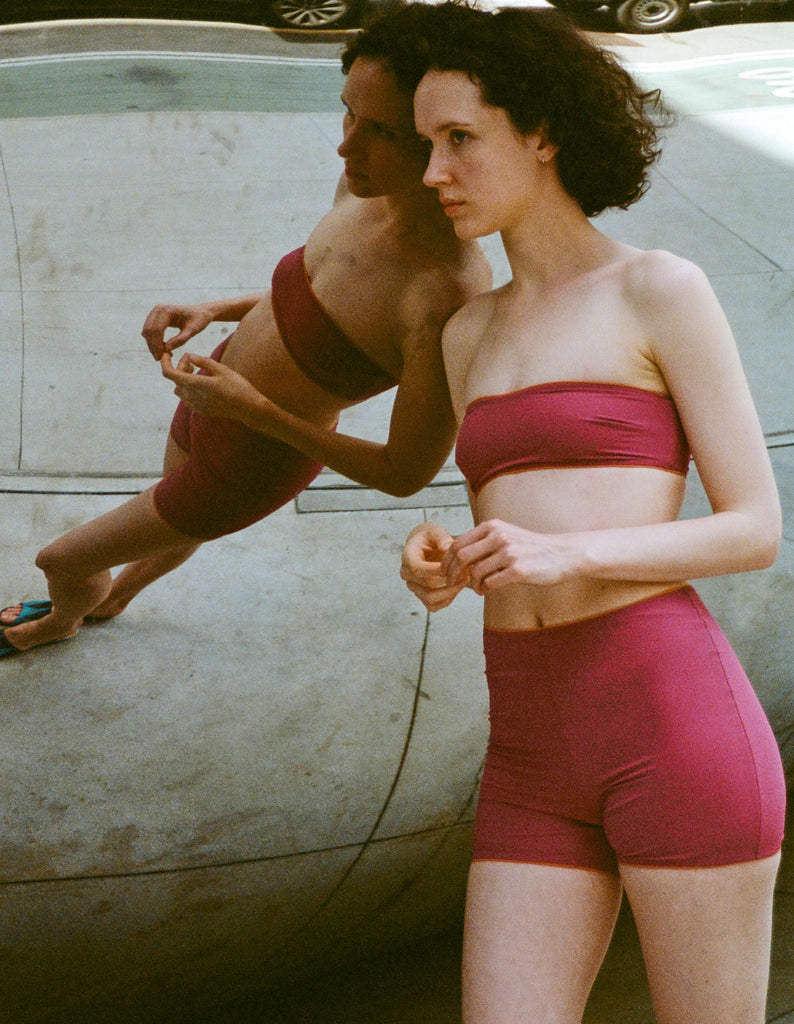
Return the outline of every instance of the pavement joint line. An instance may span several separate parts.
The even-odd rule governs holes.
[[[425,621],[416,682],[410,718],[406,732],[403,750],[395,771],[392,782],[383,804],[366,839],[361,844],[352,860],[342,872],[326,897],[313,913],[309,914],[299,927],[286,938],[284,944],[300,939],[323,914],[344,889],[349,878],[369,851],[370,847],[379,840],[378,833],[400,783],[404,768],[410,752],[411,741],[417,721],[426,659],[427,645],[430,627],[430,615],[428,611]]]
[[[785,431],[783,432],[776,432],[766,436],[767,448],[776,448],[789,447],[794,445],[794,431]]]
[[[353,840],[348,842],[298,850],[294,852],[256,855],[189,864],[150,868],[143,866],[115,872],[107,872],[33,876],[9,879],[0,879],[0,891],[5,888],[67,883],[99,882],[120,879],[132,879],[185,874],[193,872],[229,869],[315,855],[357,850],[365,840]],[[463,814],[456,820],[411,831],[399,832],[366,840],[371,845],[384,845],[395,841],[408,840],[420,837],[430,837],[448,834],[452,831],[466,829],[474,823],[473,814],[466,818]]]
[[[680,197],[712,223],[741,242],[745,246],[766,261],[770,265],[762,273],[771,272],[775,273],[784,272],[784,268],[765,252],[737,230],[733,229],[721,215],[717,215],[712,213],[686,194],[683,188],[675,182],[672,178],[659,170],[659,175]]]

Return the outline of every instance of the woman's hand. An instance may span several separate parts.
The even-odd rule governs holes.
[[[448,606],[465,586],[465,581],[451,585],[441,567],[445,554],[453,542],[453,537],[440,525],[430,522],[425,522],[416,527],[409,533],[403,552],[400,575],[410,589],[431,612]]]
[[[534,533],[500,520],[491,520],[482,523],[454,539],[448,547],[441,561],[440,569],[450,587],[468,585],[477,593],[483,595],[504,586],[515,584],[546,586],[557,584],[575,574],[572,535],[550,535]]]
[[[175,383],[174,392],[178,398],[204,416],[235,419],[245,423],[255,414],[257,422],[256,429],[266,433],[264,424],[268,409],[278,409],[244,377],[230,368],[210,358],[192,354],[184,354],[175,368],[169,352],[165,352],[160,360],[163,376]]]

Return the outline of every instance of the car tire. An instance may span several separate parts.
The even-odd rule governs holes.
[[[274,0],[269,6],[269,23],[277,27],[307,29],[342,28],[354,22],[360,15],[361,5],[359,0]]]
[[[684,19],[689,7],[689,0],[626,0],[614,11],[619,28],[630,33],[643,34],[666,31],[675,27]]]
[[[597,9],[598,5],[590,0],[547,0],[551,5],[563,11],[574,13],[578,12],[582,12],[588,9],[592,10]]]

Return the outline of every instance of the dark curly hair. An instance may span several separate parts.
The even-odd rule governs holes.
[[[590,217],[612,207],[626,208],[642,196],[648,187],[648,170],[659,154],[658,122],[663,111],[659,91],[644,91],[613,56],[589,41],[558,10],[508,9],[492,14],[453,0],[438,4],[411,3],[394,7],[372,22],[350,42],[341,58],[346,73],[359,56],[385,61],[392,70],[402,90],[412,93],[427,70],[463,71],[479,86],[484,102],[505,109],[517,131],[528,135],[543,127],[550,141],[559,147],[556,162],[562,185]]]

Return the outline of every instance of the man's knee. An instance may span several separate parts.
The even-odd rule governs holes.
[[[45,546],[36,556],[35,565],[48,576],[60,573],[69,573],[69,562],[67,546],[62,541],[62,537]]]

